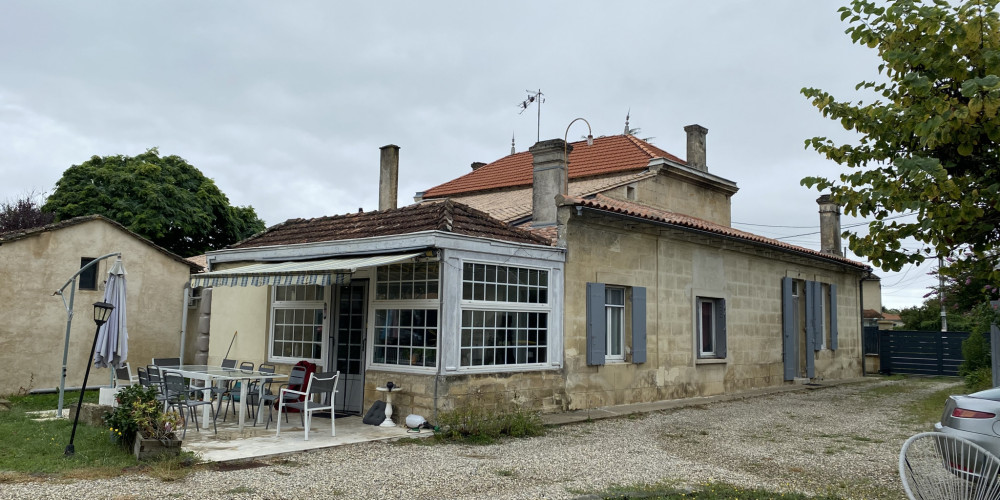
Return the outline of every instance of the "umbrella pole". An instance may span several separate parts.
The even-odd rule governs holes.
[[[83,400],[95,350],[101,324],[98,324],[95,334],[90,355],[87,359],[87,367],[85,373],[85,377],[81,388],[70,440],[64,452],[64,456],[72,456],[75,452],[74,444],[75,432],[77,427]]]

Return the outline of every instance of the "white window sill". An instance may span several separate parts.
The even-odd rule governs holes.
[[[697,358],[695,364],[698,365],[704,365],[723,364],[727,364],[729,359],[723,358]]]

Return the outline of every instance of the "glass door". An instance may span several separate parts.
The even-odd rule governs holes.
[[[366,323],[367,280],[353,280],[350,284],[337,287],[336,309],[336,324],[332,340],[335,364],[333,368],[341,372],[336,399],[336,410],[350,414],[363,414],[364,382],[364,354]]]

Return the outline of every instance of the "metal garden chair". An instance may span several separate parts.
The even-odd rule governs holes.
[[[191,390],[185,381],[184,377],[179,374],[166,371],[162,376],[166,390],[166,398],[167,404],[171,407],[177,407],[183,416],[185,408],[190,418],[194,420],[196,426],[196,430],[200,430],[194,408],[209,405],[213,415],[213,428],[217,434],[217,428],[214,423],[217,418],[217,413],[214,406],[211,401],[197,399],[191,398]],[[184,431],[182,439],[186,436],[187,422],[188,418],[184,418]]]
[[[899,474],[906,494],[910,500],[933,500],[1000,499],[1000,482],[997,475],[1000,470],[1000,459],[973,442],[954,436],[938,432],[927,432],[912,436],[904,444],[899,455]]]
[[[299,395],[290,393],[285,396],[280,392],[289,387],[296,387],[300,390],[306,381],[305,376],[307,370],[301,366],[292,366],[290,374],[286,382],[280,385],[278,394],[266,394],[261,397],[260,405],[269,404],[269,416],[266,424],[265,429],[269,428],[270,421],[272,416],[270,407],[278,403],[280,397],[290,403],[297,402],[301,399]],[[287,421],[287,413],[286,415],[286,423]]]
[[[280,390],[277,429],[276,435],[280,436],[281,414],[285,408],[295,408],[301,412],[305,433],[305,440],[308,440],[311,423],[312,413],[319,411],[329,411],[331,423],[331,436],[335,436],[335,395],[337,391],[337,385],[340,372],[313,373],[309,381],[306,392],[285,388]],[[286,402],[285,395],[305,396],[304,400],[300,402]]]

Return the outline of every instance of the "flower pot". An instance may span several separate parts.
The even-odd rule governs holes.
[[[136,435],[133,451],[137,459],[141,461],[158,457],[162,455],[176,456],[180,454],[182,441],[175,438],[162,440],[158,439],[146,438]]]

